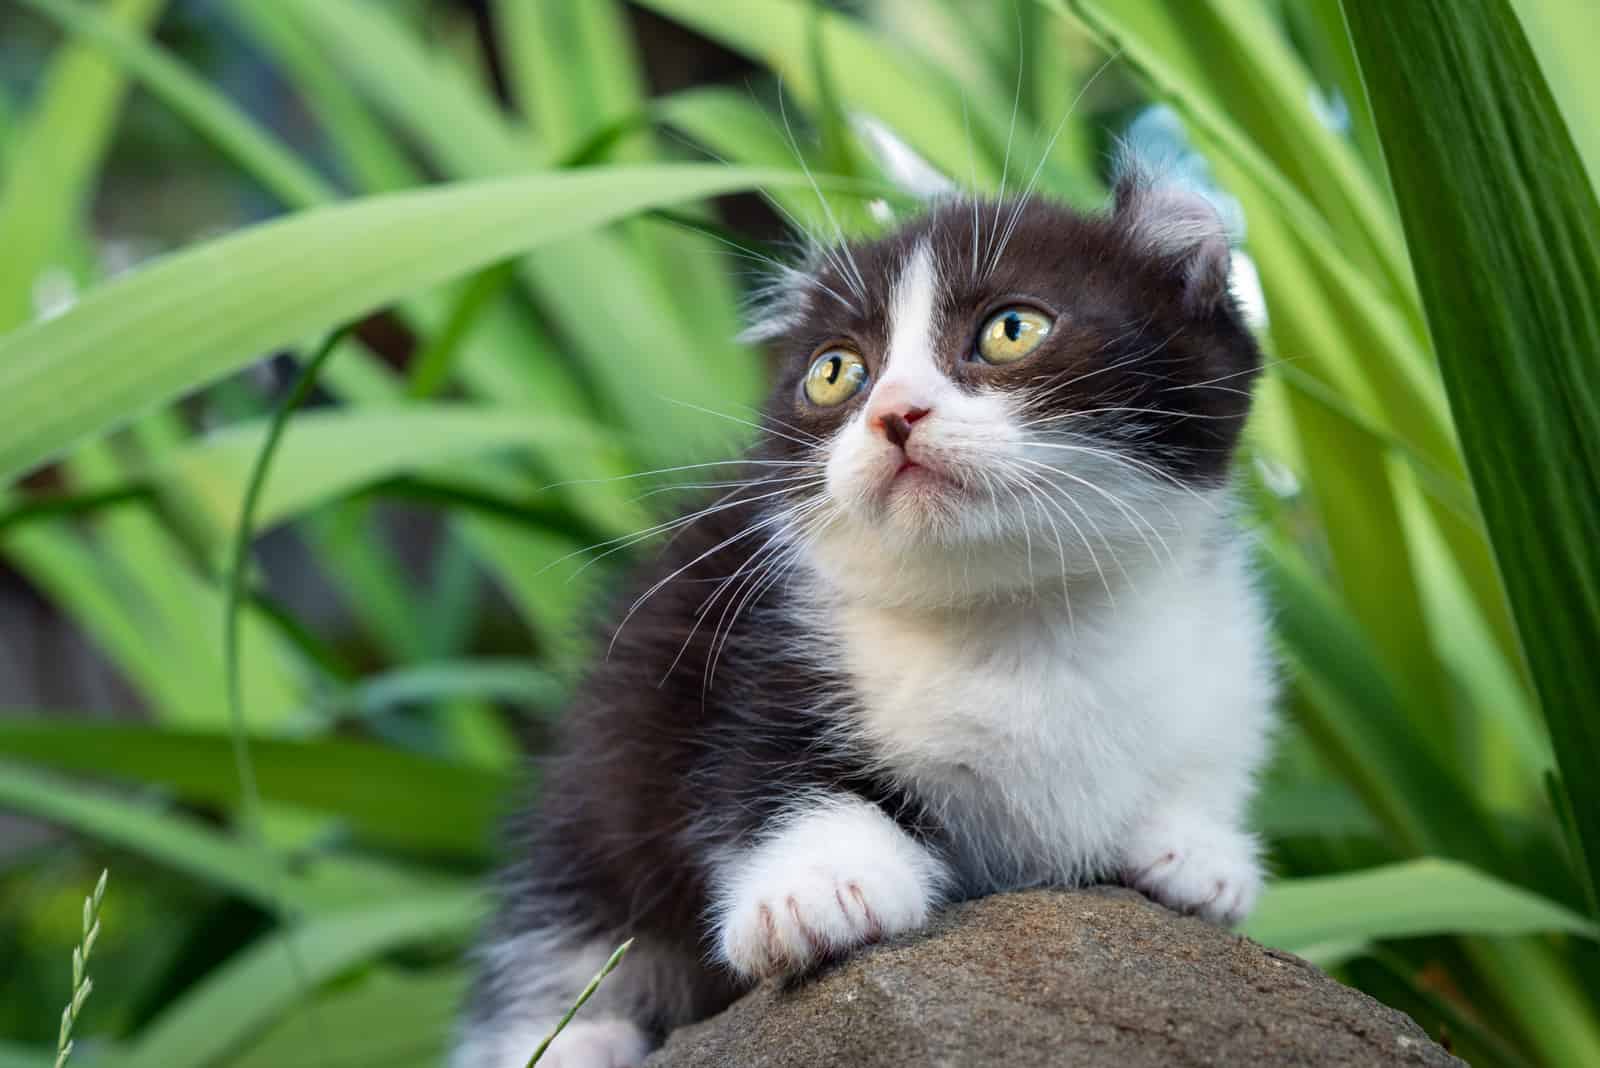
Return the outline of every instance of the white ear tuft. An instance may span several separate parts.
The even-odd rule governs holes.
[[[1209,312],[1227,296],[1231,254],[1227,229],[1216,207],[1200,192],[1177,185],[1156,184],[1143,171],[1131,166],[1116,183],[1115,218],[1129,230],[1140,251],[1169,262],[1183,283],[1186,302],[1194,312]]]

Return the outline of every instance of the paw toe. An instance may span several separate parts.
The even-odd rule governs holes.
[[[1170,828],[1167,834],[1151,835],[1129,852],[1126,865],[1127,883],[1156,901],[1181,913],[1199,916],[1209,921],[1231,925],[1243,919],[1255,902],[1262,881],[1254,842],[1243,833],[1225,828],[1183,830],[1182,844],[1171,841],[1181,832]]]

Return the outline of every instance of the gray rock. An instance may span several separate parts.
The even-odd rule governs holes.
[[[828,1068],[1051,1066],[1136,1068],[1179,1065],[1460,1065],[1406,1016],[1332,980],[1303,960],[1160,908],[1129,890],[1096,888],[1072,892],[1028,892],[984,899],[950,908],[924,932],[868,949],[816,974],[787,984],[766,983],[716,1017],[675,1032],[646,1068]]]

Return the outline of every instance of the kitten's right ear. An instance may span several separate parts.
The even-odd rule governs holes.
[[[1176,185],[1160,184],[1134,164],[1125,169],[1115,186],[1114,218],[1129,232],[1140,252],[1165,261],[1183,286],[1185,307],[1194,314],[1205,314],[1215,309],[1228,295],[1231,250],[1225,225],[1214,205],[1199,192]]]

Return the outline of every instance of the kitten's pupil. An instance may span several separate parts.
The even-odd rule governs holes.
[[[1008,340],[1013,341],[1017,341],[1022,329],[1022,321],[1019,315],[1013,312],[1007,315],[1004,320],[1004,331]]]
[[[831,385],[836,383],[842,370],[843,362],[840,357],[835,356],[830,359],[828,367],[827,382]]]

